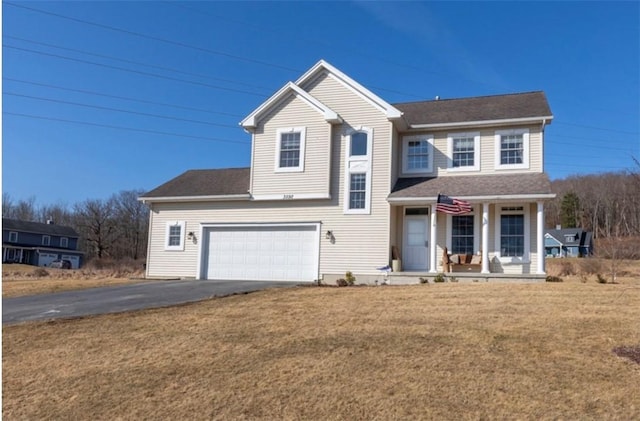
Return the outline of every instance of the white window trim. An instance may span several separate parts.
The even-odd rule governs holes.
[[[345,162],[344,189],[344,214],[371,214],[371,201],[372,170],[371,170],[373,137],[374,133],[373,128],[359,126],[347,131],[344,136],[345,142]],[[351,174],[366,174],[365,208],[361,209],[350,209],[350,179]],[[367,133],[367,154],[360,156],[350,156],[352,135],[359,132]]]
[[[408,174],[428,174],[433,173],[433,158],[434,148],[433,144],[434,140],[434,135],[421,135],[419,136],[407,136],[403,138],[403,145],[402,143],[403,151],[403,173]],[[409,142],[411,141],[426,141],[428,145],[428,160],[426,169],[408,169],[408,160]]]
[[[529,169],[530,143],[530,138],[529,129],[512,129],[508,130],[500,130],[495,132],[495,167],[497,170],[506,169]],[[518,135],[523,134],[523,163],[519,164],[501,164],[501,137],[504,135]]]
[[[69,243],[67,237],[61,237],[60,240],[60,247],[62,247],[67,248]]]
[[[184,251],[185,237],[186,236],[185,229],[185,221],[168,221],[166,224],[164,244],[164,249],[168,251]],[[181,231],[180,232],[180,243],[177,245],[170,246],[169,241],[170,227],[180,226]]]
[[[43,235],[42,238],[42,245],[45,246],[50,246],[51,244],[51,237],[48,235]]]
[[[306,140],[306,127],[291,127],[287,128],[281,128],[277,130],[275,164],[275,172],[304,172],[304,166],[305,148]],[[280,167],[280,157],[282,141],[281,140],[282,134],[286,133],[300,133],[300,148],[299,165],[295,167]]]
[[[475,254],[480,251],[480,240],[481,212],[477,212],[476,206],[473,206],[472,214],[474,223],[474,239],[473,244]],[[452,252],[452,221],[453,215],[447,214],[446,227],[446,238],[447,248],[449,252]],[[458,215],[461,216],[468,216],[471,214],[466,214],[464,215]]]
[[[452,172],[459,172],[480,171],[480,132],[460,132],[458,133],[449,133],[447,136],[447,154],[448,152],[447,161],[447,171]],[[467,138],[472,136],[474,140],[474,166],[457,167],[453,167],[453,140],[457,138]]]
[[[495,256],[499,261],[500,263],[509,264],[527,264],[531,262],[530,253],[531,255],[531,235],[530,230],[531,226],[530,217],[530,208],[529,204],[517,203],[519,204],[497,204],[495,214]],[[501,256],[501,216],[504,214],[524,214],[524,253],[522,257],[506,256]],[[503,208],[510,208],[512,207],[522,207],[523,211],[503,211]]]
[[[12,231],[9,232],[9,237],[8,241],[13,243],[17,243],[18,241],[18,232]]]

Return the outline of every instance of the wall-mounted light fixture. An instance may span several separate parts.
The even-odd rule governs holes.
[[[326,240],[327,239],[331,239],[333,236],[333,232],[330,230],[328,230],[325,235]]]
[[[193,239],[195,235],[193,231],[189,232],[188,231],[187,238],[192,239]]]

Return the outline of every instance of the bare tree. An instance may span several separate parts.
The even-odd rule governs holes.
[[[145,256],[148,228],[148,207],[136,199],[145,192],[141,190],[131,190],[129,191],[122,191],[118,194],[112,197],[114,205],[114,216],[118,226],[118,231],[121,232],[117,258],[128,257],[136,260]]]
[[[100,259],[108,256],[117,239],[117,227],[114,216],[114,205],[113,200],[87,200],[74,206],[75,219],[77,227],[86,246],[88,257],[96,257]]]

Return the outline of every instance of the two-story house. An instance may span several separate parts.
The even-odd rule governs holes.
[[[240,122],[241,126],[252,135],[251,168],[190,170],[140,197],[151,207],[147,278],[178,277],[237,280],[320,280],[331,282],[351,270],[360,282],[380,279],[378,268],[391,264],[392,258],[402,261],[391,278],[418,281],[418,276],[431,276],[444,271],[442,260],[444,248],[450,252],[480,255],[481,271],[473,276],[489,279],[504,277],[544,278],[544,202],[554,197],[543,169],[543,136],[553,117],[543,92],[536,92],[469,98],[390,104],[326,62],[320,61],[294,82],[288,83]],[[435,211],[438,194],[469,202],[472,212],[456,216]]]
[[[2,262],[19,263],[47,267],[53,260],[67,260],[71,262],[72,268],[80,268],[83,252],[77,250],[79,236],[72,227],[57,225],[50,221],[43,223],[2,218]]]
[[[594,251],[593,242],[593,237],[591,232],[578,228],[567,228],[563,229],[559,226],[554,229],[549,229],[545,230],[545,248],[547,257],[587,257],[593,255]]]

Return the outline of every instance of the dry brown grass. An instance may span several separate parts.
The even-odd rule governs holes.
[[[598,282],[598,275],[608,283],[614,283],[611,272],[611,259],[595,258],[558,258],[546,260],[546,270],[548,275],[561,277],[564,281],[573,282],[577,281],[585,283],[592,282]],[[636,280],[640,280],[640,260],[620,260],[615,260],[616,270],[616,276],[615,283],[632,283]]]
[[[133,283],[132,279],[138,279],[143,276],[142,271],[137,272],[128,270],[100,269],[90,269],[68,270],[45,268],[39,268],[34,266],[19,264],[2,264],[2,297],[11,297],[83,289],[103,286]]]
[[[31,323],[3,328],[3,419],[26,419],[327,419],[342,420],[442,419],[638,419],[640,415],[640,365],[612,353],[615,347],[640,345],[640,282],[612,285],[574,282],[553,284],[459,283],[399,287],[301,288],[272,290],[217,299],[180,307],[47,323]]]

